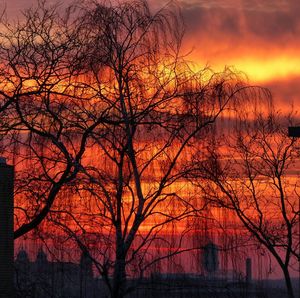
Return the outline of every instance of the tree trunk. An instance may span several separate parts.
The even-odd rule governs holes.
[[[126,283],[125,256],[124,252],[118,252],[117,250],[117,256],[114,268],[113,282],[113,286],[111,296],[113,298],[123,298],[125,295],[126,287]]]
[[[284,275],[286,286],[288,297],[289,298],[295,298],[294,293],[294,292],[291,280],[289,270],[288,272],[288,268],[286,268],[285,266],[283,267],[282,268]]]

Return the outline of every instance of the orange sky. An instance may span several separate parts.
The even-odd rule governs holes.
[[[186,23],[189,29],[188,41],[195,44],[194,57],[200,61],[206,61],[214,67],[220,69],[225,65],[233,66],[247,74],[251,82],[270,88],[273,94],[276,106],[286,112],[293,104],[296,111],[300,102],[300,14],[300,0],[248,0],[206,1],[197,0],[185,2],[193,3],[185,10],[186,20],[191,19],[187,16],[196,14],[200,17]],[[212,3],[207,8],[204,3]]]
[[[199,68],[207,64],[217,70],[221,70],[225,65],[232,66],[237,70],[245,72],[251,82],[272,88],[275,84],[275,97],[281,102],[281,106],[294,104],[296,109],[300,99],[300,74],[300,0],[178,0],[178,4],[181,8],[186,27],[186,37],[184,43],[186,49],[193,49],[190,58],[198,63]],[[6,9],[10,19],[20,15],[19,10],[30,6],[35,0],[0,0],[0,9],[4,8],[6,2]],[[165,0],[148,0],[155,9],[160,8],[169,1]],[[293,94],[286,94],[286,90],[279,90],[278,85],[285,89],[289,86],[293,89]],[[48,3],[55,3],[52,0]],[[67,0],[63,3],[72,1]],[[295,84],[297,80],[299,84]]]
[[[200,0],[185,0],[181,2],[187,29],[187,39],[190,46],[194,46],[193,56],[203,63],[207,62],[214,66],[221,67],[225,65],[232,65],[248,74],[251,79],[261,82],[286,78],[290,76],[300,76],[300,21],[299,17],[300,11],[300,0],[294,0]]]
[[[198,64],[199,69],[207,64],[219,72],[227,65],[245,73],[253,84],[269,87],[273,94],[277,108],[287,112],[293,106],[296,111],[300,103],[300,0],[180,0],[179,3],[186,26],[186,36],[184,42],[184,48],[188,51],[192,50],[189,58]],[[21,18],[20,10],[30,7],[34,0],[0,0],[0,11],[6,8],[9,19]],[[168,0],[149,0],[155,9],[162,7]],[[49,4],[56,1],[48,0]],[[61,0],[66,3],[71,0]]]
[[[217,70],[223,69],[225,65],[234,67],[238,71],[245,72],[251,82],[270,88],[274,96],[276,107],[284,111],[289,110],[293,104],[296,111],[300,102],[300,0],[181,0],[180,4],[186,25],[186,34],[185,45],[187,49],[193,48],[191,55],[192,59],[199,63],[199,67],[207,64]],[[151,0],[157,5],[161,5],[163,1]]]

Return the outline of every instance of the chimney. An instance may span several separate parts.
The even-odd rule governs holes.
[[[246,284],[249,285],[251,284],[252,280],[252,262],[251,258],[247,258],[246,261]]]
[[[14,172],[14,167],[6,164],[6,159],[0,156],[0,298],[14,298],[14,239],[13,234],[14,230],[13,221],[13,194]]]

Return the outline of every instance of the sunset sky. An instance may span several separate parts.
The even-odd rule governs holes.
[[[300,102],[300,0],[186,0],[181,2],[187,29],[187,40],[190,46],[195,48],[192,54],[194,60],[203,64],[207,63],[218,70],[225,66],[233,66],[238,70],[245,72],[253,83],[269,87],[273,93],[277,107],[285,111],[293,105],[296,111]]]
[[[186,26],[186,34],[183,43],[183,51],[190,52],[188,59],[194,61],[199,69],[208,66],[217,71],[221,71],[226,67],[231,67],[238,72],[243,72],[248,78],[250,84],[268,87],[274,96],[274,106],[284,112],[299,110],[300,102],[300,0],[177,0]],[[0,11],[6,10],[9,20],[15,20],[22,17],[21,11],[35,4],[35,0],[0,0]],[[169,1],[164,0],[148,0],[154,11],[166,5]],[[71,0],[61,0],[61,3],[71,3]],[[48,4],[57,2],[52,0],[46,0]]]
[[[191,59],[197,62],[200,67],[207,64],[216,70],[220,70],[225,66],[233,66],[236,70],[245,72],[251,82],[271,88],[278,107],[286,112],[293,105],[296,111],[300,100],[300,0],[183,0],[179,2],[186,25],[186,37],[184,43],[186,49],[193,49],[190,55]],[[32,0],[0,0],[1,10],[5,5],[9,18],[20,16],[20,10],[24,9],[36,2]],[[160,8],[169,1],[163,0],[148,0],[155,9]],[[47,1],[51,4],[56,1]],[[72,2],[68,0],[63,2]]]

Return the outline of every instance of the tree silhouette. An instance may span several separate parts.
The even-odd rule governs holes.
[[[142,276],[146,268],[157,261],[184,251],[180,246],[182,241],[173,242],[161,236],[173,225],[193,215],[196,208],[201,208],[201,204],[196,205],[180,190],[184,185],[185,164],[193,155],[192,146],[195,142],[204,141],[209,128],[217,118],[246,87],[235,74],[228,70],[219,74],[213,74],[207,69],[194,73],[180,53],[183,30],[181,20],[176,11],[166,8],[154,14],[150,12],[147,1],[131,1],[116,6],[97,4],[92,9],[82,8],[84,21],[83,28],[88,47],[84,67],[90,71],[89,80],[97,91],[97,100],[106,106],[112,107],[109,115],[113,121],[98,127],[92,132],[93,147],[91,155],[82,161],[82,173],[75,188],[83,202],[75,217],[68,212],[64,213],[70,220],[69,225],[62,224],[59,219],[52,219],[79,243],[80,247],[87,247],[82,239],[87,231],[96,231],[100,236],[103,249],[100,272],[104,275],[112,271],[112,280],[106,278],[112,297],[122,297],[129,291],[126,280],[131,271]],[[172,249],[172,253],[151,260],[151,248],[157,242]],[[178,237],[178,240],[188,232],[184,230]]]
[[[86,84],[85,75],[86,70],[81,67],[85,45],[77,31],[80,20],[75,21],[69,7],[63,15],[58,14],[59,6],[47,7],[45,2],[39,2],[37,8],[28,9],[24,14],[24,20],[13,25],[4,21],[2,23],[3,29],[0,38],[1,84],[1,153],[12,158],[16,167],[16,224],[15,239],[37,227],[46,217],[62,188],[73,180],[80,170],[80,161],[86,150],[88,139],[93,129],[104,122],[108,108],[98,108],[96,104],[92,104],[94,95],[92,87]]]
[[[239,221],[259,244],[267,250],[274,258],[281,269],[285,279],[288,297],[294,297],[290,274],[290,269],[299,262],[299,185],[298,176],[295,176],[296,162],[299,158],[298,141],[294,138],[289,138],[287,132],[290,120],[277,113],[273,112],[269,114],[255,113],[241,113],[236,129],[227,138],[223,138],[224,142],[218,142],[218,146],[214,147],[207,160],[198,161],[191,173],[191,177],[202,179],[210,183],[197,183],[203,190],[207,198],[213,206],[229,209],[234,213]],[[249,114],[254,115],[254,119],[249,119]]]
[[[24,20],[14,25],[4,22],[5,29],[0,36],[0,59],[3,66],[1,73],[1,153],[14,159],[17,171],[16,182],[16,224],[15,239],[40,226],[42,222],[54,223],[74,238],[84,252],[88,255],[89,232],[97,231],[98,239],[103,249],[101,261],[93,259],[99,270],[106,278],[112,297],[122,297],[128,292],[127,279],[131,265],[140,275],[157,260],[150,258],[150,247],[163,242],[169,249],[166,256],[160,256],[158,260],[183,252],[180,240],[175,243],[161,236],[172,226],[191,216],[202,207],[200,202],[191,201],[184,191],[185,186],[186,163],[192,159],[197,150],[193,145],[204,142],[212,124],[233,103],[247,93],[248,88],[235,73],[227,69],[220,73],[214,73],[206,68],[198,72],[193,71],[181,51],[184,27],[177,7],[166,7],[153,14],[146,1],[130,1],[114,5],[105,1],[72,5],[67,8],[64,14],[60,14],[58,4],[51,7],[40,1],[38,7],[24,12]],[[185,236],[185,229],[178,239]],[[114,278],[107,278],[111,272]]]

